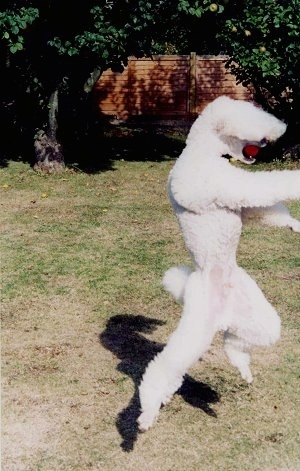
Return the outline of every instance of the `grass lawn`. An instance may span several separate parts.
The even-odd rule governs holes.
[[[182,145],[173,141],[170,154],[167,145],[151,159],[140,161],[137,156],[114,162],[103,172],[87,173],[72,169],[61,175],[39,175],[23,162],[10,162],[0,170],[1,216],[2,344],[2,468],[6,471],[298,471],[300,467],[300,411],[299,388],[300,236],[284,229],[250,226],[244,229],[239,249],[239,262],[257,281],[282,318],[282,339],[273,348],[254,350],[252,365],[254,383],[250,387],[242,381],[237,372],[226,360],[221,348],[221,338],[217,336],[211,349],[190,371],[182,388],[162,411],[155,426],[144,435],[137,432],[136,421],[139,411],[137,388],[146,364],[164,344],[179,320],[180,308],[161,287],[162,273],[172,265],[190,262],[167,197],[166,188],[167,176]],[[300,203],[290,203],[293,216],[300,218]]]

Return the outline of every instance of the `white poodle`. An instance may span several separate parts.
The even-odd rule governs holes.
[[[252,376],[249,366],[250,358],[248,351],[251,345],[266,346],[275,343],[280,338],[280,318],[252,278],[237,265],[236,253],[243,223],[247,217],[257,218],[268,224],[288,227],[300,233],[300,222],[291,217],[287,209],[279,201],[300,198],[300,171],[273,171],[249,172],[233,165],[224,156],[231,156],[247,164],[253,163],[259,148],[278,139],[286,131],[286,125],[250,102],[235,100],[222,96],[209,104],[191,127],[184,150],[170,173],[168,185],[170,199],[178,220],[188,249],[195,265],[194,271],[184,266],[171,268],[164,274],[163,285],[175,298],[183,303],[183,314],[177,327],[170,337],[164,349],[148,364],[139,388],[141,411],[138,421],[140,430],[145,431],[151,426],[158,415],[161,405],[168,402],[181,385],[186,372],[208,349],[216,332],[220,330],[224,331],[224,347],[229,360],[240,372],[243,379],[251,384]]]

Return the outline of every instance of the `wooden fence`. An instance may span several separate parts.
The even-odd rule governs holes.
[[[234,98],[247,99],[251,96],[249,90],[241,85],[237,85],[234,78],[225,68],[226,56],[197,56],[194,52],[189,55],[176,56],[172,55],[165,55],[139,59],[129,58],[128,65],[123,72],[113,72],[109,69],[103,73],[95,86],[95,92],[96,102],[101,113],[121,119],[125,119],[135,116],[150,116],[161,119],[182,119],[191,118],[200,112],[207,103],[220,95],[228,95]]]

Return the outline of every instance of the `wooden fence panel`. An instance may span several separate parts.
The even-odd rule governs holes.
[[[201,111],[207,103],[221,95],[227,95],[239,99],[250,99],[250,94],[249,90],[240,84],[237,86],[234,76],[228,72],[225,66],[226,57],[217,56],[215,57],[198,57],[196,67],[196,113],[200,113]]]
[[[179,119],[192,117],[199,113],[208,102],[220,95],[225,94],[237,98],[246,99],[250,97],[249,91],[241,85],[236,85],[234,77],[224,68],[225,57],[219,56],[212,56],[202,57],[192,53],[188,56],[157,56],[143,59],[129,58],[128,65],[122,73],[106,70],[95,85],[95,99],[101,113],[122,119],[126,119],[133,116],[150,116],[162,119]]]
[[[157,116],[185,114],[187,86],[187,65],[186,60],[167,56],[161,56],[153,59],[137,60],[130,60],[128,65],[129,81],[129,96],[127,112],[131,115],[148,115]]]

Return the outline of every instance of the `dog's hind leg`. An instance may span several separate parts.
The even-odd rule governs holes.
[[[280,337],[280,332],[281,324],[280,319],[276,311],[266,298],[256,283],[242,268],[238,267],[231,277],[232,289],[230,297],[230,307],[232,311],[232,316],[230,324],[224,336],[224,349],[231,363],[238,368],[242,376],[248,383],[252,382],[252,376],[249,366],[250,360],[249,349],[251,345],[258,346],[268,346],[276,342]]]
[[[268,346],[276,342],[280,337],[281,321],[274,307],[268,301],[254,279],[252,279],[244,269],[237,267],[232,278],[233,288],[233,296],[232,305],[233,313],[232,324],[229,329],[230,332],[243,339],[251,345],[262,346]]]
[[[144,374],[139,389],[141,408],[142,412],[138,420],[140,430],[144,431],[151,427],[158,414],[162,404],[166,404],[181,385],[186,372],[205,352],[209,348],[216,330],[214,319],[211,319],[212,314],[209,302],[209,276],[203,274],[198,270],[189,275],[185,288],[183,313],[177,328],[170,337],[165,347],[149,364]]]
[[[226,331],[224,334],[224,349],[231,364],[236,367],[239,371],[242,377],[246,382],[251,383],[253,380],[252,374],[250,368],[250,362],[249,345],[242,339]]]

